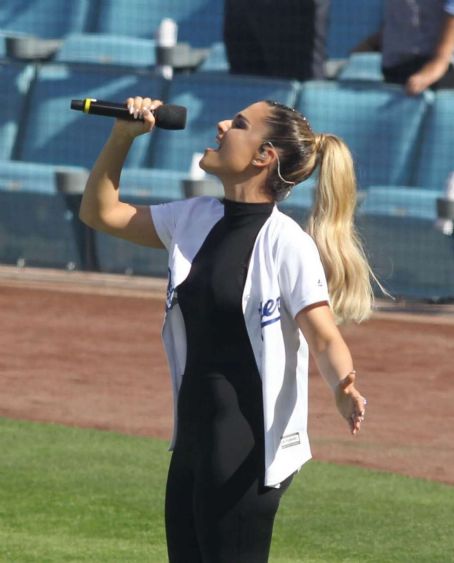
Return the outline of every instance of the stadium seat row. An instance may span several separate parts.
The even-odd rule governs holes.
[[[0,40],[0,59],[20,60],[24,61],[37,59],[74,64],[93,64],[97,65],[123,67],[131,70],[138,69],[155,69],[157,62],[157,45],[155,39],[130,37],[121,35],[90,33],[71,33],[64,38],[61,43],[46,50],[37,57],[33,53],[34,46],[16,47],[16,51],[8,57],[6,50],[1,50],[3,44]],[[326,60],[325,70],[327,79],[335,78],[342,81],[354,80],[371,81],[384,81],[381,65],[381,53],[352,53],[347,57],[339,60],[335,59]],[[199,71],[220,71],[229,72],[229,66],[225,44],[221,41],[217,41],[201,51],[195,61],[186,65],[192,72]],[[180,66],[184,66],[184,62],[180,62]]]
[[[188,125],[186,131],[158,131],[135,142],[122,175],[122,193],[132,201],[145,202],[166,200],[183,196],[182,190],[195,153],[214,143],[216,122],[258,99],[272,98],[295,107],[307,115],[315,130],[341,135],[352,149],[363,195],[357,218],[374,269],[394,295],[426,297],[454,294],[453,239],[434,230],[435,202],[454,163],[453,93],[444,91],[408,99],[399,88],[383,84],[380,55],[376,53],[349,55],[351,48],[381,25],[383,0],[331,0],[327,53],[333,68],[342,70],[335,81],[304,83],[229,76],[222,36],[223,0],[80,0],[63,3],[59,0],[5,0],[0,3],[0,96],[0,262],[45,266],[85,268],[99,267],[103,271],[166,275],[165,257],[161,251],[151,251],[97,233],[98,262],[86,258],[92,235],[77,222],[77,205],[81,195],[57,192],[60,171],[82,181],[98,153],[111,126],[108,119],[84,116],[68,109],[72,98],[94,97],[120,101],[132,93],[147,94],[188,106]],[[172,17],[179,25],[179,41],[210,49],[208,58],[194,75],[176,75],[169,84],[151,72],[155,64],[155,31],[164,17]],[[57,40],[60,45],[51,64],[19,64],[6,59],[6,40],[22,34]],[[298,187],[282,207],[298,220],[303,220],[312,202],[313,181]]]
[[[165,17],[172,17],[179,25],[179,40],[188,42],[192,45],[205,47],[222,40],[223,0],[80,0],[63,3],[59,0],[4,0],[0,6],[0,35],[14,35],[18,33],[24,33],[44,38],[55,38],[62,39],[71,34],[97,34],[117,36],[129,36],[136,39],[152,39],[161,20]],[[330,59],[346,58],[351,48],[366,36],[379,28],[381,22],[383,0],[333,0],[331,4],[327,43],[327,52]],[[0,40],[0,57],[4,55],[4,46]]]
[[[84,172],[91,167],[112,125],[112,120],[70,111],[70,99],[89,97],[120,101],[132,94],[148,94],[188,108],[188,125],[184,131],[156,130],[153,135],[141,137],[134,143],[122,175],[123,195],[137,201],[159,201],[182,197],[182,182],[188,178],[194,154],[215,143],[216,123],[258,99],[273,99],[297,108],[308,117],[315,131],[335,133],[346,140],[354,155],[360,187],[366,195],[357,215],[374,261],[386,275],[392,269],[390,289],[398,294],[437,294],[453,284],[454,270],[450,240],[434,230],[435,201],[442,193],[444,182],[454,164],[454,130],[451,125],[454,97],[451,91],[430,92],[417,97],[407,97],[400,88],[381,83],[318,81],[299,83],[291,81],[234,76],[221,72],[209,72],[176,75],[170,83],[149,72],[129,72],[83,65],[52,64],[36,65],[0,63],[0,81],[6,86],[0,90],[0,259],[14,262],[21,255],[30,263],[42,265],[80,264],[73,236],[61,235],[74,227],[72,208],[57,194],[56,171]],[[126,267],[141,273],[163,274],[166,270],[162,256],[155,256],[153,266],[144,250],[99,234],[98,241],[102,257],[101,270],[124,271]],[[300,220],[312,203],[311,181],[297,187],[285,204],[286,209]],[[407,246],[410,237],[421,242],[420,246]],[[4,237],[4,233],[14,233],[13,237]]]
[[[221,34],[223,7],[223,0],[80,0],[63,3],[59,0],[6,0],[0,4],[0,29],[6,34],[25,33],[44,38],[63,38],[71,33],[93,33],[119,35],[152,39],[163,17],[170,17],[178,23],[180,41],[187,41],[196,46],[207,46],[221,39]]]
[[[164,169],[185,175],[189,172],[194,154],[213,144],[217,121],[233,115],[243,107],[258,99],[272,98],[298,109],[307,116],[316,131],[334,133],[344,138],[352,150],[356,163],[360,188],[370,190],[375,186],[412,186],[436,194],[442,191],[446,178],[453,168],[454,156],[454,130],[451,126],[454,96],[451,91],[428,92],[416,97],[406,96],[400,87],[377,83],[321,81],[298,82],[231,75],[214,72],[177,75],[170,83],[151,73],[131,72],[61,64],[38,65],[0,64],[0,79],[7,87],[0,89],[0,162],[9,161],[9,175],[16,160],[23,171],[25,162],[53,166],[76,166],[90,168],[112,124],[108,119],[74,112],[69,109],[71,99],[88,97],[120,101],[133,94],[153,96],[188,108],[188,123],[185,131],[171,132],[157,129],[155,135],[138,138],[126,162],[126,168]]]

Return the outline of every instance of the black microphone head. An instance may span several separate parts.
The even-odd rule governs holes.
[[[184,106],[174,105],[168,105],[164,104],[157,108],[154,113],[157,127],[170,130],[180,130],[185,128],[186,124],[187,110]]]

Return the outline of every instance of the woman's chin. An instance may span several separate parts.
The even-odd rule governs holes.
[[[210,164],[210,152],[205,151],[205,152],[200,161],[199,162],[199,167],[206,172],[209,173],[211,172],[213,168]]]

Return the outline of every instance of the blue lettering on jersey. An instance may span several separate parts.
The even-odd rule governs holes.
[[[261,320],[261,329],[280,320],[280,296],[275,299],[269,299],[265,302],[261,302],[259,308],[259,312]]]

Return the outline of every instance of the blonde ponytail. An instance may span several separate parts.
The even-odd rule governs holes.
[[[316,134],[314,142],[319,164],[319,174],[313,209],[307,224],[307,230],[316,242],[326,274],[333,313],[339,323],[350,321],[360,322],[369,317],[372,311],[374,297],[371,280],[376,279],[370,267],[354,224],[354,215],[357,201],[355,173],[351,154],[345,143],[339,138],[333,135]]]
[[[340,138],[333,135],[314,133],[306,117],[292,109],[277,102],[267,101],[270,109],[270,114],[267,120],[269,130],[267,140],[272,142],[278,153],[280,166],[274,169],[270,184],[270,191],[276,200],[282,199],[279,195],[288,193],[290,183],[299,184],[318,170],[318,185],[316,189],[314,205],[306,229],[317,245],[326,274],[333,313],[339,323],[350,321],[361,322],[371,315],[374,299],[372,281],[376,282],[378,286],[385,295],[391,297],[378,281],[370,267],[354,224],[354,216],[357,202],[356,181],[352,157],[347,146]]]

